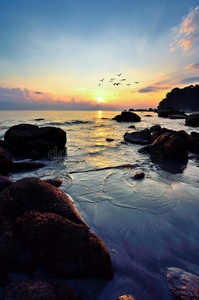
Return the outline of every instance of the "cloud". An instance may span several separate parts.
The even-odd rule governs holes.
[[[33,110],[31,109],[40,110],[79,110],[90,110],[95,109],[96,103],[91,101],[81,100],[77,100],[73,98],[67,101],[62,99],[54,99],[51,94],[39,92],[30,92],[27,88],[23,89],[17,88],[6,88],[0,87],[0,109],[27,110]]]
[[[190,78],[185,78],[180,81],[179,83],[184,84],[192,83],[199,82],[199,77],[188,77]]]
[[[171,48],[170,51],[175,51],[178,47],[182,48],[183,52],[188,52],[191,50],[198,44],[199,40],[199,7],[198,5],[195,9],[191,9],[189,13],[186,17],[184,17],[183,21],[180,25],[180,26],[173,28],[176,33],[176,37],[175,42],[171,44]]]
[[[37,92],[39,91],[33,93],[40,95],[44,93],[40,92]]]
[[[155,92],[159,92],[161,90],[166,90],[171,88],[169,87],[167,87],[159,86],[159,84],[158,82],[157,86],[149,86],[138,90],[139,93],[144,93]]]
[[[199,63],[194,63],[196,64],[191,64],[183,69],[183,70],[187,70],[198,71],[199,69]]]

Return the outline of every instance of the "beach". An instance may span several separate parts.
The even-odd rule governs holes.
[[[155,112],[136,112],[141,118],[141,122],[133,123],[136,129],[128,128],[132,123],[118,123],[111,119],[120,112],[111,111],[0,111],[0,138],[3,139],[5,131],[13,125],[25,123],[37,125],[41,127],[48,126],[60,127],[67,133],[66,155],[63,155],[53,148],[48,158],[40,160],[47,166],[35,171],[9,174],[11,178],[15,181],[25,177],[36,177],[43,180],[58,177],[63,180],[60,189],[71,196],[76,207],[84,220],[89,226],[91,231],[98,235],[106,245],[110,253],[113,267],[113,279],[109,281],[95,278],[67,280],[53,278],[43,270],[39,270],[34,274],[34,278],[45,279],[52,281],[65,283],[74,288],[83,299],[91,300],[115,300],[123,294],[130,294],[138,300],[172,300],[166,276],[166,268],[176,267],[199,276],[199,221],[198,217],[199,209],[199,157],[194,154],[189,154],[189,162],[184,165],[162,165],[152,162],[149,155],[137,152],[142,146],[125,142],[123,137],[126,132],[132,132],[149,128],[153,125],[158,124],[162,127],[175,130],[184,130],[189,134],[193,131],[199,132],[199,128],[184,126],[185,120],[181,119],[172,120],[167,118],[159,118]],[[141,180],[133,180],[134,173],[142,171],[146,176]],[[27,274],[10,274],[10,278],[28,278]],[[110,143],[106,138],[114,139]]]

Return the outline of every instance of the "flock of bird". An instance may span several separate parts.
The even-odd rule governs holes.
[[[109,83],[113,83],[113,86],[118,86],[123,84],[120,82],[123,82],[127,80],[126,78],[123,78],[119,81],[118,79],[116,83],[115,80],[116,82],[116,78],[110,78],[108,82]],[[99,79],[100,83],[98,83],[98,86],[102,86],[100,85],[104,82],[105,78],[101,78],[103,79]],[[116,76],[121,78],[122,73],[117,74]],[[130,86],[131,84],[132,83],[126,83],[126,86]],[[138,84],[140,82],[136,81],[132,84]]]

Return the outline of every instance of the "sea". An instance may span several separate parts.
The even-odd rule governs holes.
[[[142,111],[136,112],[141,118],[141,122],[135,123],[118,123],[111,119],[116,115],[121,113],[116,111],[0,111],[0,139],[4,139],[4,133],[13,125],[24,123],[34,124],[40,126],[53,126],[62,128],[67,133],[66,155],[58,152],[56,148],[51,151],[48,158],[42,160],[47,166],[31,172],[9,174],[14,181],[26,177],[37,177],[41,179],[60,178],[64,181],[60,188],[72,197],[74,204],[89,227],[91,231],[98,235],[105,243],[110,253],[113,267],[114,276],[111,281],[95,278],[68,280],[57,279],[53,278],[43,270],[38,270],[31,278],[45,279],[49,281],[64,283],[72,287],[86,300],[115,300],[122,295],[132,295],[138,300],[172,300],[166,276],[166,270],[171,267],[180,268],[188,272],[199,275],[199,156],[189,153],[189,160],[187,165],[165,164],[161,165],[153,162],[148,154],[142,154],[137,151],[143,146],[123,142],[125,133],[144,129],[156,124],[174,130],[184,130],[189,134],[193,131],[199,132],[199,128],[186,127],[184,119],[175,119],[159,118],[155,112]],[[145,177],[141,180],[134,180],[133,176],[139,171],[145,172]],[[22,278],[28,278],[28,274],[10,274],[11,279]],[[135,129],[129,128],[131,124],[135,125]],[[110,138],[114,140],[110,142],[105,139]]]

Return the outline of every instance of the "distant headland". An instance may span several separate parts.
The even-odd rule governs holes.
[[[166,98],[165,98],[161,101],[160,102],[157,108],[158,111],[162,110],[171,109],[187,111],[199,111],[199,86],[198,84],[194,85],[196,86],[192,85],[182,88],[180,88],[176,87],[166,94]]]

